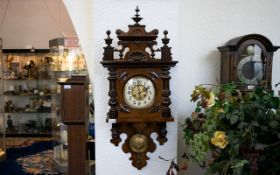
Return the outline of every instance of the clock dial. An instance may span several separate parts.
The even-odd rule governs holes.
[[[243,57],[238,64],[237,69],[237,74],[240,81],[245,83],[248,84],[252,84],[256,85],[260,83],[263,77],[263,65],[261,57],[261,48],[256,45],[251,45],[247,46],[244,52]]]
[[[123,92],[124,98],[127,104],[131,107],[137,109],[141,109],[151,107],[154,102],[155,97],[156,93],[155,87],[152,81],[149,79],[143,76],[137,76],[130,78],[126,83],[123,90]]]

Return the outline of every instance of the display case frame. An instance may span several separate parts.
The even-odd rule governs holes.
[[[6,159],[6,147],[5,140],[6,142],[5,133],[5,119],[3,114],[3,110],[1,108],[0,119],[0,162]],[[2,47],[3,45],[2,38],[0,38],[0,57],[2,61],[3,51]],[[0,83],[1,81],[0,91],[2,95],[3,88],[3,85],[2,78],[1,78]],[[0,99],[1,107],[3,103],[3,96],[1,95],[0,97],[1,101]],[[2,72],[1,70],[0,72],[0,76],[2,77]],[[2,70],[2,64],[0,64],[1,69]]]

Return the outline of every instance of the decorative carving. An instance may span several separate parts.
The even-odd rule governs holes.
[[[168,44],[170,39],[168,38],[167,37],[168,32],[166,29],[164,32],[165,37],[162,39],[162,41],[164,45],[165,46],[161,47],[161,52],[162,60],[172,60],[171,53],[171,47],[168,47],[167,43]]]
[[[159,112],[160,110],[160,104],[157,105],[153,106],[152,106],[149,112],[152,113]]]
[[[119,78],[125,81],[127,78],[128,73],[126,72],[122,72]]]
[[[111,46],[110,46],[112,43],[112,38],[110,38],[110,33],[111,33],[109,29],[107,32],[106,32],[108,36],[107,37],[105,40],[105,42],[107,45],[108,46],[104,47],[104,52],[103,56],[104,54],[103,60],[113,60],[114,48]]]
[[[170,80],[169,69],[176,65],[177,61],[173,61],[171,55],[171,47],[168,46],[169,40],[167,36],[168,32],[164,30],[164,37],[162,41],[164,45],[158,49],[156,40],[159,31],[155,29],[149,32],[145,31],[145,25],[140,24],[141,18],[137,6],[135,16],[131,18],[136,22],[132,25],[129,25],[129,30],[125,32],[119,29],[115,31],[118,39],[118,47],[111,47],[112,41],[110,37],[110,31],[107,31],[107,37],[105,41],[107,45],[104,49],[104,56],[101,64],[109,70],[109,103],[110,107],[107,118],[114,119],[111,130],[112,134],[111,143],[118,146],[121,141],[120,135],[124,133],[128,135],[122,147],[124,153],[131,153],[130,159],[134,167],[140,169],[146,166],[148,158],[147,152],[155,152],[156,145],[151,137],[151,133],[156,132],[158,136],[156,140],[162,145],[167,141],[166,135],[167,133],[166,126],[166,122],[170,122],[174,121],[169,107],[171,103],[170,96],[169,82]],[[151,105],[145,106],[141,108],[136,108],[132,107],[127,103],[123,88],[127,86],[126,95],[131,94],[135,94],[130,96],[133,103],[140,105],[145,104],[152,98]],[[152,92],[146,81],[135,81],[131,86],[127,80],[137,76],[144,77],[149,80],[154,87]],[[160,58],[155,58],[155,52],[160,52]],[[113,52],[118,53],[119,57],[115,58]],[[156,94],[152,97],[147,93]]]
[[[156,72],[150,72],[150,75],[152,75],[152,79],[155,80],[156,79],[160,79],[160,74]]]
[[[111,107],[107,115],[107,118],[110,119],[116,119],[118,117],[117,108],[116,109],[117,105],[116,96],[117,96],[116,87],[116,83],[115,81],[117,77],[116,76],[116,68],[109,68],[109,76],[108,78],[110,87],[109,94],[110,100],[109,98],[109,103],[108,103]]]
[[[163,82],[162,99],[162,116],[165,117],[169,117],[171,116],[171,112],[169,106],[171,103],[170,97],[169,97],[171,94],[171,92],[169,88],[169,81],[171,78],[169,75],[169,69],[171,68],[162,68],[162,78]]]
[[[127,105],[120,104],[120,111],[123,112],[130,113],[130,111]]]
[[[127,57],[132,59],[136,61],[140,61],[144,59],[147,59],[146,54],[145,52],[141,52],[137,51],[138,52],[130,52],[128,56]]]

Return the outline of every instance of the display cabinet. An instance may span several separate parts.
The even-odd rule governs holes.
[[[5,122],[3,113],[1,111],[0,120],[0,162],[4,160],[6,157],[5,139]],[[0,58],[2,58],[2,40],[0,37]],[[3,96],[1,94],[0,96],[0,100],[1,98],[0,103],[2,107],[2,103],[3,99],[2,101]],[[2,78],[1,80],[1,85],[0,87],[2,93]],[[2,73],[0,70],[0,75],[1,77]],[[0,67],[2,67],[2,64],[0,64]]]
[[[51,136],[52,122],[53,114],[55,114],[56,104],[54,100],[57,93],[56,83],[50,73],[51,60],[49,56],[49,49],[5,49],[3,53],[1,61],[2,66],[1,70],[2,87],[1,91],[2,98],[1,111],[4,118],[4,122],[7,136]]]

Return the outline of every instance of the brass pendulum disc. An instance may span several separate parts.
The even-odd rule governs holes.
[[[134,152],[139,153],[145,152],[148,148],[148,139],[145,135],[141,134],[137,134],[133,135],[130,139],[129,144],[130,149]]]

